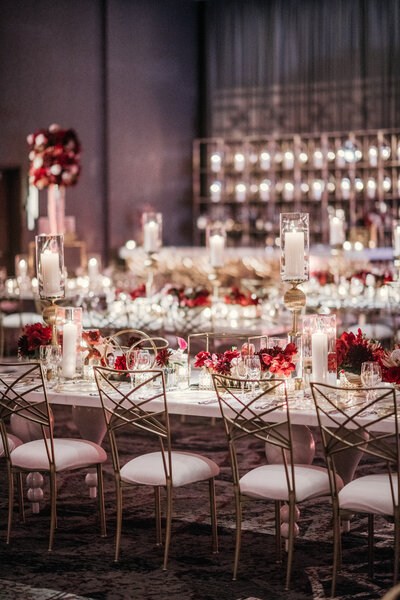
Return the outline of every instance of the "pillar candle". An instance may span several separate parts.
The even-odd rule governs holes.
[[[244,170],[245,164],[245,158],[243,154],[241,153],[237,153],[234,157],[234,169],[239,172]]]
[[[210,261],[211,267],[222,267],[224,264],[224,260],[223,256],[224,252],[225,242],[224,236],[218,234],[214,234],[209,237]]]
[[[397,225],[394,230],[394,256],[396,257],[400,257],[400,225]]]
[[[304,231],[290,231],[285,233],[285,277],[293,279],[304,279]]]
[[[40,262],[41,260],[42,280],[43,285],[42,292],[43,296],[51,297],[60,295],[61,291],[61,273],[59,265],[59,253],[46,250],[41,253]]]
[[[95,279],[97,278],[99,274],[98,261],[97,259],[93,257],[94,258],[89,259],[88,264],[88,273],[89,279]]]
[[[329,223],[330,227],[330,244],[333,246],[342,245],[345,240],[344,239],[343,221],[335,216],[331,218]]]
[[[159,226],[155,221],[150,221],[144,224],[144,248],[146,252],[155,252],[158,250],[158,246]]]
[[[17,276],[21,277],[22,279],[26,277],[27,275],[27,261],[24,259],[20,259],[17,264]]]
[[[326,334],[322,332],[317,332],[312,334],[312,377],[314,382],[322,383],[326,383],[328,374],[328,338]]]
[[[77,345],[77,325],[73,322],[66,322],[63,327],[63,341],[62,364],[62,376],[68,378],[74,378],[76,371]]]

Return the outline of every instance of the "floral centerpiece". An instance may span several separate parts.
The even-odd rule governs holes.
[[[233,286],[228,294],[225,295],[224,300],[225,304],[238,304],[242,306],[251,306],[255,305],[256,306],[260,303],[260,299],[255,294],[251,294],[245,295],[237,286]]]
[[[298,351],[296,345],[292,343],[288,343],[284,349],[279,346],[266,349],[267,348],[262,349],[256,353],[260,357],[261,369],[262,372],[272,374],[277,377],[287,377],[294,371],[296,367],[294,359]]]
[[[85,354],[84,355],[84,364],[88,365],[92,362],[100,364],[104,356],[105,348],[105,340],[101,335],[98,329],[96,330],[87,330],[82,331],[82,350]]]
[[[233,369],[237,360],[241,355],[239,350],[235,347],[222,353],[211,353],[207,351],[200,351],[195,357],[195,362],[194,367],[198,368],[205,367],[210,372],[212,372],[227,376],[234,375]]]
[[[392,383],[397,386],[400,385],[400,346],[396,345],[394,350],[385,352],[380,358],[379,361],[382,371],[382,380],[385,382]]]
[[[39,322],[34,324],[25,326],[22,334],[18,340],[18,357],[39,358],[39,350],[40,346],[50,344],[52,336],[52,330],[51,326],[46,326]]]
[[[47,203],[47,208],[49,223],[49,233],[56,234],[65,234],[65,188],[76,185],[81,171],[80,162],[81,145],[76,133],[73,129],[61,129],[59,125],[53,124],[47,129],[41,129],[27,136],[27,141],[30,149],[29,154],[30,165],[29,172],[29,184],[40,189],[48,188]]]
[[[27,136],[27,141],[30,149],[29,156],[30,161],[29,180],[30,184],[35,186],[41,190],[52,184],[67,186],[72,186],[76,184],[78,180],[80,172],[80,159],[81,145],[76,133],[73,129],[61,129],[59,125],[53,124],[47,129],[41,129]]]
[[[115,292],[116,299],[120,298],[121,294],[128,294],[131,300],[134,300],[138,298],[146,297],[146,288],[144,283],[136,288],[127,292],[125,292],[125,290],[117,288]]]
[[[172,287],[168,289],[168,294],[176,298],[176,299],[180,308],[187,308],[204,307],[211,306],[211,298],[210,291],[204,287],[200,286],[193,288],[186,288],[183,286],[179,287]]]
[[[372,361],[380,362],[385,353],[380,343],[375,340],[369,340],[362,332],[359,328],[357,334],[344,332],[340,338],[336,342],[337,368],[339,372],[346,372],[356,375],[361,375],[361,366],[363,362]]]
[[[169,348],[164,348],[157,354],[156,359],[156,363],[159,367],[166,368],[177,366],[185,366],[187,356],[183,353],[187,350],[187,342],[183,338],[177,337],[178,344],[178,348],[174,350]]]

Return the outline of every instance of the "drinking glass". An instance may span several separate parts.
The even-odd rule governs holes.
[[[245,360],[247,365],[248,376],[250,380],[259,379],[261,374],[261,366],[260,359],[258,355],[248,356]],[[253,397],[255,394],[255,385],[256,385],[255,381],[251,381],[251,392]]]
[[[364,387],[368,388],[372,388],[377,386],[382,380],[382,373],[380,365],[376,362],[368,361],[361,364],[361,380]],[[367,402],[371,401],[375,398],[376,394],[372,389],[367,392]]]
[[[278,347],[283,350],[286,346],[286,339],[284,338],[270,337],[268,339],[268,349]]]
[[[62,351],[61,346],[57,345],[58,346],[49,345],[46,352],[47,360],[47,373],[51,372],[51,377],[47,376],[47,380],[48,378],[52,387],[56,382],[61,364],[62,358]]]
[[[236,372],[238,377],[241,381],[241,400],[244,400],[244,390],[245,380],[247,379],[248,373],[248,364],[245,358],[239,358],[236,365]]]

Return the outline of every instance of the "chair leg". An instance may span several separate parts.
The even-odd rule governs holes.
[[[340,515],[339,510],[334,507],[333,510],[333,540],[334,544],[333,551],[333,569],[331,591],[331,597],[333,598],[335,594],[337,575],[339,568],[340,564],[341,546]]]
[[[98,463],[97,468],[97,475],[98,497],[99,508],[101,531],[101,537],[106,537],[107,533],[106,532],[106,520],[105,516],[104,495],[104,487],[103,480],[102,465]]]
[[[289,528],[288,549],[287,566],[286,577],[285,590],[288,590],[290,585],[291,572],[293,559],[294,545],[294,537],[295,523],[296,505],[293,499],[289,499]]]
[[[369,578],[373,579],[374,567],[374,514],[368,514],[368,574]]]
[[[49,544],[48,551],[51,552],[53,547],[54,534],[56,526],[56,522],[57,518],[56,513],[57,486],[56,477],[56,472],[50,469],[50,490],[51,508],[50,527],[50,531]]]
[[[166,524],[165,544],[164,555],[163,570],[167,570],[167,565],[169,549],[171,535],[172,519],[172,514],[173,502],[172,493],[173,491],[172,484],[167,482],[166,492],[167,498]]]
[[[216,505],[215,488],[215,481],[213,477],[209,481],[209,486],[210,508],[211,516],[212,538],[212,549],[214,554],[218,554],[218,542],[217,519]]]
[[[11,531],[13,515],[14,488],[14,475],[10,468],[8,470],[9,498],[8,499],[9,504],[8,509],[8,517],[7,536],[6,543],[9,544],[10,540]]]
[[[159,485],[154,487],[155,509],[156,532],[156,543],[157,547],[162,545],[162,540],[161,517],[161,510],[160,489]]]
[[[20,518],[22,522],[25,522],[24,500],[23,491],[23,482],[22,473],[17,474],[18,495],[19,507],[20,514]]]
[[[276,500],[275,505],[275,530],[276,552],[276,562],[281,564],[282,560],[282,553],[281,530],[281,520],[280,516],[281,502]]]
[[[118,562],[119,558],[120,544],[121,535],[122,519],[122,489],[119,480],[116,480],[116,497],[117,511],[116,542],[114,562]]]
[[[241,534],[242,512],[242,507],[240,497],[240,491],[235,492],[235,504],[236,526],[236,533],[235,550],[234,563],[233,576],[233,580],[236,580],[238,567],[239,558],[241,542]]]
[[[400,549],[400,513],[397,507],[394,514],[394,549],[395,547],[394,556],[394,582],[396,583],[398,579],[399,575],[399,571]]]

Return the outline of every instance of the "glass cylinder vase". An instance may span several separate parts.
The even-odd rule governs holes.
[[[206,243],[208,251],[210,264],[211,268],[219,268],[224,266],[224,254],[226,243],[226,230],[221,222],[207,224],[206,237]]]
[[[65,289],[64,264],[64,239],[63,235],[39,235],[35,237],[36,249],[36,265],[38,284],[38,289],[40,298],[55,299],[63,298]]]
[[[162,247],[162,214],[157,212],[144,212],[142,216],[143,236],[143,246],[146,253],[151,254],[156,252]]]
[[[303,358],[305,370],[312,373],[311,377],[313,381],[320,383],[327,383],[331,385],[336,385],[337,373],[336,344],[336,314],[328,315],[308,315],[303,318]]]
[[[65,234],[65,185],[50,184],[47,191],[47,207],[49,226],[49,234]]]
[[[281,256],[281,279],[285,282],[303,282],[309,279],[309,213],[282,213],[280,216],[280,234]]]

